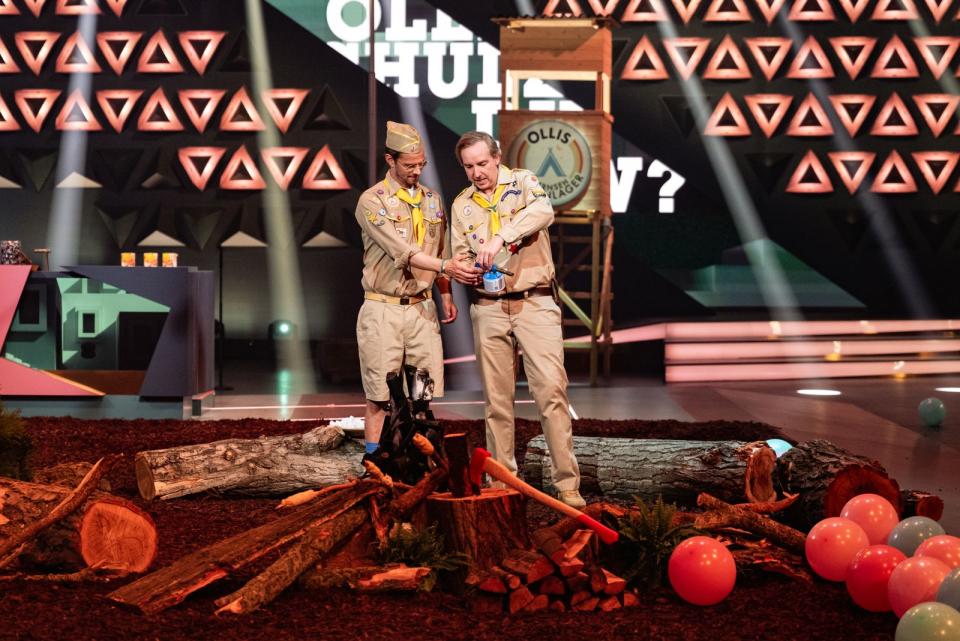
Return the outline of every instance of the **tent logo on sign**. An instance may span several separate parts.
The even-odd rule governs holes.
[[[506,163],[511,166],[526,168],[536,173],[545,191],[554,205],[558,207],[575,202],[585,193],[590,183],[592,164],[592,157],[588,142],[579,130],[567,123],[555,120],[546,120],[531,123],[521,130],[510,149]]]

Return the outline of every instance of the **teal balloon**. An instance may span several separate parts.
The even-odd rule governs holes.
[[[942,424],[946,415],[946,410],[944,405],[940,399],[934,397],[930,397],[921,401],[918,407],[919,415],[924,425],[930,427],[936,427]]]
[[[934,536],[945,534],[945,530],[939,523],[927,517],[915,516],[903,520],[895,526],[888,536],[887,544],[900,550],[908,557],[912,556],[921,543]]]
[[[946,576],[941,584],[937,594],[936,600],[955,609],[960,610],[960,567],[957,567]]]
[[[766,440],[766,444],[775,452],[777,459],[794,447],[792,445],[784,440],[775,438]]]
[[[895,641],[960,641],[960,612],[946,604],[935,602],[926,602],[914,606],[904,613],[897,626],[895,636]]]

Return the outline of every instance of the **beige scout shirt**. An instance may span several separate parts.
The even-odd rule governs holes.
[[[520,292],[536,287],[549,286],[556,274],[551,252],[548,228],[554,219],[554,210],[535,174],[525,169],[511,169],[501,165],[499,171],[498,184],[506,185],[497,207],[501,226],[498,234],[504,239],[504,247],[495,258],[496,265],[514,273],[513,277],[505,276],[506,292]],[[475,188],[472,184],[455,198],[451,211],[452,240],[450,249],[454,255],[469,251],[478,252],[490,238],[490,213],[473,199]],[[484,291],[481,285],[477,291]]]
[[[420,207],[423,214],[425,230],[422,248],[418,246],[415,238],[412,217],[412,207],[396,196],[397,192],[404,188],[388,174],[385,178],[361,194],[355,213],[356,219],[361,228],[364,246],[362,285],[365,291],[391,296],[412,296],[432,288],[437,272],[415,268],[410,265],[410,257],[422,251],[433,257],[450,258],[446,240],[446,217],[439,194],[421,185],[422,197]]]

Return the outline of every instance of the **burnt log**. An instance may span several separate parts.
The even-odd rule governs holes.
[[[597,437],[574,437],[574,449],[581,471],[581,490],[590,494],[626,499],[638,496],[651,502],[661,495],[668,502],[693,503],[700,492],[706,492],[730,502],[763,502],[775,499],[772,476],[776,461],[775,452],[762,442],[722,441],[697,441],[658,439],[632,439]],[[549,456],[544,438],[540,435],[530,441],[526,450],[524,477],[532,485],[552,490],[549,468]]]

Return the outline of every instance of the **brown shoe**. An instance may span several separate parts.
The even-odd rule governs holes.
[[[586,502],[577,489],[572,490],[560,491],[558,495],[560,501],[569,506],[580,509],[586,506]]]

